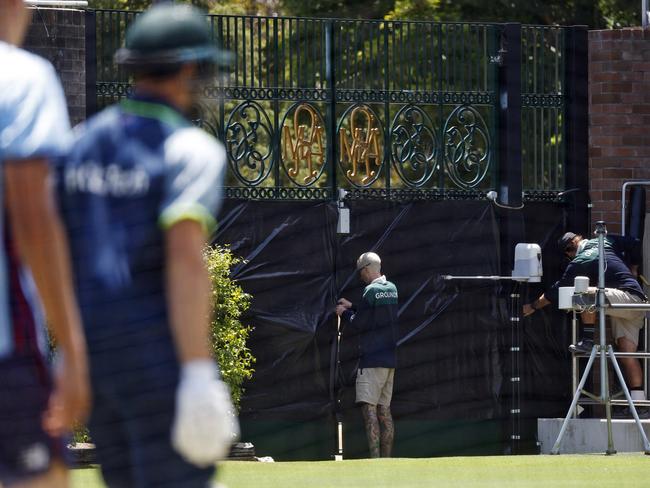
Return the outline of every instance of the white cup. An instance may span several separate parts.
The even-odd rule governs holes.
[[[582,293],[586,293],[588,291],[589,285],[589,278],[584,276],[576,276],[574,280],[574,290],[576,294]]]
[[[572,298],[574,293],[574,287],[559,287],[558,302],[558,308],[564,310],[569,310],[573,308]]]

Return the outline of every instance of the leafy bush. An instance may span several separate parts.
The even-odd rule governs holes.
[[[83,443],[92,443],[88,429],[85,425],[81,424],[76,424],[73,429],[72,436],[71,440],[72,444]]]
[[[243,261],[237,257],[226,247],[215,246],[206,248],[204,253],[212,285],[213,311],[213,316],[210,328],[210,339],[213,353],[219,364],[224,381],[229,385],[234,404],[238,409],[243,391],[242,385],[245,380],[251,378],[254,371],[252,365],[255,360],[246,344],[251,327],[243,325],[240,320],[241,315],[249,308],[251,296],[243,291],[230,277],[230,268]],[[87,427],[79,425],[73,430],[72,443],[87,442],[92,442]],[[52,335],[48,334],[50,341],[50,353],[53,354],[56,348],[56,343]]]
[[[252,367],[255,360],[247,346],[247,339],[252,328],[241,323],[240,319],[242,314],[249,308],[251,298],[230,276],[231,268],[243,260],[234,255],[228,247],[215,246],[206,248],[204,253],[213,289],[213,316],[210,328],[210,337],[213,353],[219,364],[224,381],[229,385],[234,405],[239,408],[241,398],[243,391],[242,385],[245,380],[251,378],[254,371]]]

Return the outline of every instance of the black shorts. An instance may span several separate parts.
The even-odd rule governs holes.
[[[175,410],[175,398],[179,372],[174,350],[170,343],[168,354],[162,353],[149,365],[141,358],[157,347],[153,343],[146,348],[122,349],[119,357],[115,355],[112,360],[90,356],[93,388],[93,409],[89,423],[90,436],[96,447],[96,458],[107,487],[202,488],[208,487],[215,473],[215,467],[199,468],[187,463],[171,446],[171,431]],[[102,370],[100,363],[111,366]]]
[[[50,437],[42,428],[42,415],[46,408],[52,385],[50,375],[43,359],[37,355],[22,355],[0,359],[0,483],[9,484],[44,473],[50,468],[53,459],[63,459],[65,445],[62,440]]]

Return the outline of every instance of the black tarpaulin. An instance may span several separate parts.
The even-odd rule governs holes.
[[[263,414],[266,419],[289,419],[293,421],[321,418],[329,414],[329,342],[332,336],[332,304],[334,300],[334,237],[336,213],[331,205],[320,203],[239,202],[224,209],[216,241],[229,245],[235,254],[244,258],[245,262],[233,270],[233,277],[253,298],[252,305],[244,321],[254,327],[250,345],[256,360],[254,381],[247,385],[242,410],[245,416]]]
[[[364,287],[355,274],[355,261],[362,252],[373,250],[381,256],[384,274],[399,288],[400,337],[393,403],[396,426],[395,455],[434,455],[438,453],[508,452],[510,405],[510,327],[507,298],[511,283],[444,281],[442,275],[494,275],[500,273],[500,216],[488,202],[420,202],[350,201],[351,234],[336,235],[337,210],[334,202],[278,202],[228,201],[222,212],[216,242],[230,245],[233,252],[247,261],[233,270],[233,276],[254,299],[244,322],[254,327],[249,344],[256,359],[254,378],[247,384],[241,412],[243,435],[256,444],[258,453],[284,459],[327,459],[334,451],[336,418],[345,422],[347,456],[365,456],[365,443],[358,410],[354,405],[353,385],[359,341],[352,329],[343,324],[337,368],[335,301],[342,296],[357,302]],[[565,326],[553,324],[555,312],[521,325],[532,332],[525,337],[525,371],[533,387],[523,386],[523,400],[532,402],[551,391],[551,400],[541,400],[539,410],[560,410],[571,378],[563,375],[565,366],[549,367],[549,360],[563,362]],[[554,241],[561,225],[561,207],[545,204],[527,207],[516,217],[524,219],[527,242]],[[558,264],[544,254],[545,271],[550,278]],[[532,285],[523,291],[533,295],[540,290]]]

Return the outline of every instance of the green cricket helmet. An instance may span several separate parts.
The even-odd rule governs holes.
[[[153,70],[169,68],[192,62],[222,66],[228,66],[233,58],[232,53],[222,50],[212,38],[210,28],[203,13],[198,9],[190,5],[162,4],[156,5],[137,17],[127,30],[125,46],[115,53],[115,62],[133,70]]]

